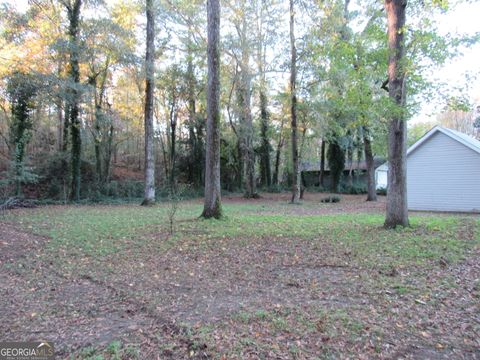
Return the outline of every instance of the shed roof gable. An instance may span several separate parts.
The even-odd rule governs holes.
[[[480,154],[480,141],[477,140],[465,134],[452,129],[446,128],[439,126],[435,126],[420,139],[407,150],[407,156],[423,145],[425,142],[438,132],[442,133],[447,136],[453,139],[476,152]]]
[[[443,127],[437,125],[430,130],[421,138],[414,144],[408,148],[407,153],[407,157],[413,152],[417,149],[421,147],[425,142],[438,132],[442,133],[447,136],[453,139],[474,151],[480,154],[480,141],[477,140],[465,134],[452,129],[447,128]],[[388,171],[388,162],[386,162],[375,169],[378,171]]]

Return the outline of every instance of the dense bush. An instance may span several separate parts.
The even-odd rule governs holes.
[[[124,181],[112,181],[105,185],[105,195],[110,197],[123,198],[139,198],[143,197],[144,193],[144,182],[137,180],[126,180]]]
[[[265,189],[266,192],[275,193],[281,193],[285,191],[289,191],[292,189],[287,187],[281,184],[273,184],[266,188]]]
[[[386,196],[387,194],[387,189],[385,188],[380,188],[376,190],[376,191],[378,195]]]
[[[342,185],[340,188],[339,192],[341,193],[354,195],[361,194],[366,194],[367,192],[367,184],[355,183],[351,185]]]
[[[69,187],[70,159],[69,154],[63,152],[59,152],[54,154],[37,154],[35,161],[38,165],[36,169],[36,173],[39,178],[39,183],[36,189],[36,197],[45,199],[46,198],[56,200],[66,200],[70,186]],[[82,192],[82,197],[87,198],[92,197],[92,192],[96,191],[93,185],[95,177],[95,167],[93,163],[86,160],[82,160],[80,166],[81,170]]]
[[[341,198],[340,197],[336,195],[332,195],[321,199],[320,201],[323,203],[336,203],[340,202]]]
[[[98,184],[95,175],[95,167],[93,163],[86,160],[82,160],[81,165],[81,179],[82,183],[81,194],[82,199],[95,202],[105,201],[114,198],[125,199],[142,198],[144,189],[143,181],[131,180],[118,181],[114,180],[104,184]],[[39,155],[37,162],[39,165],[36,169],[40,179],[40,183],[38,187],[37,194],[38,198],[65,201],[68,199],[69,184],[69,155],[65,153],[57,153],[53,155],[45,156]]]

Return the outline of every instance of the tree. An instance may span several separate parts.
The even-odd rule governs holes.
[[[204,146],[205,108],[205,95],[204,76],[206,65],[205,56],[207,41],[204,27],[206,16],[204,2],[197,0],[181,0],[173,2],[168,1],[165,13],[175,25],[175,34],[178,38],[178,42],[169,46],[166,50],[165,56],[169,50],[175,58],[175,63],[182,71],[181,83],[183,84],[182,105],[180,112],[179,120],[182,121],[182,114],[188,113],[188,117],[183,117],[183,126],[188,139],[184,142],[180,137],[178,144],[185,144],[185,152],[179,164],[179,172],[186,171],[185,178],[187,182],[197,188],[203,186],[204,160]],[[183,135],[181,122],[178,137]],[[184,54],[184,58],[179,58],[182,54]],[[181,149],[178,150],[180,156]]]
[[[300,183],[297,170],[300,163],[319,161],[327,167],[325,159],[329,143],[339,139],[350,164],[366,159],[370,181],[370,201],[373,197],[373,156],[387,154],[387,125],[392,116],[400,116],[406,121],[425,99],[437,93],[458,111],[443,114],[449,121],[478,135],[477,112],[460,112],[466,109],[458,91],[452,93],[437,85],[428,70],[456,54],[469,39],[439,34],[433,20],[425,15],[436,7],[438,3],[410,1],[407,15],[413,19],[405,32],[405,62],[399,62],[407,76],[408,101],[403,108],[391,100],[381,86],[386,77],[388,52],[385,31],[387,20],[385,9],[372,0],[368,0],[353,11],[348,11],[349,0],[308,3],[295,1],[285,3],[278,0],[227,0],[222,6],[222,13],[227,23],[222,26],[222,39],[225,56],[219,64],[221,73],[219,112],[226,110],[229,122],[219,125],[220,139],[221,185],[230,190],[243,189],[248,197],[255,193],[255,180],[267,187],[273,174],[273,183]],[[114,3],[94,0],[37,0],[29,3],[27,12],[16,11],[14,6],[0,6],[0,92],[5,95],[9,76],[16,71],[41,76],[43,86],[36,96],[31,114],[33,121],[32,136],[25,151],[41,178],[41,186],[33,188],[39,195],[60,199],[70,195],[75,199],[80,191],[78,166],[81,158],[81,196],[144,196],[144,186],[127,187],[120,183],[144,176],[146,90],[144,54],[137,60],[137,52],[146,38],[137,36],[140,12],[144,12],[145,2],[122,0]],[[163,8],[155,17],[157,29],[155,44],[162,53],[162,76],[155,76],[153,116],[153,147],[158,146],[161,155],[155,159],[155,184],[188,182],[196,187],[204,186],[207,112],[207,8],[201,0],[180,0],[155,3]],[[10,129],[12,105],[6,95],[0,98],[0,141],[8,145],[0,147],[0,169],[5,169],[14,152],[7,135]],[[351,165],[347,185],[362,180]],[[286,6],[291,10],[290,24],[284,23]],[[282,81],[290,76],[290,83],[283,90]],[[109,184],[111,174],[116,183]]]
[[[71,177],[70,200],[77,201],[80,199],[81,175],[80,171],[82,144],[81,133],[80,110],[80,99],[81,95],[80,84],[80,66],[79,62],[80,54],[79,34],[80,26],[80,19],[82,0],[75,0],[71,1],[61,1],[66,9],[69,23],[68,31],[69,41],[69,77],[70,83],[67,100],[67,110],[68,126],[70,127],[71,141]]]
[[[325,172],[325,162],[326,146],[326,142],[324,138],[321,139],[320,159],[320,163],[319,180],[319,185],[322,187],[324,187]]]
[[[269,187],[272,183],[271,159],[270,154],[271,148],[269,136],[269,127],[270,115],[268,109],[268,85],[266,77],[266,56],[268,43],[276,34],[274,30],[277,24],[273,16],[273,21],[267,17],[272,13],[273,3],[263,0],[258,0],[256,4],[256,60],[258,71],[259,82],[258,87],[260,115],[260,146],[259,150],[260,162],[260,175],[261,185]]]
[[[146,0],[146,16],[147,20],[146,37],[146,52],[145,63],[146,61],[145,94],[144,123],[145,131],[145,143],[144,188],[144,199],[141,205],[152,205],[155,201],[155,169],[154,146],[153,112],[154,110],[154,80],[155,72],[154,68],[155,46],[154,41],[155,29],[153,5],[153,0]]]
[[[451,97],[447,104],[446,108],[441,113],[437,115],[437,122],[441,125],[464,133],[473,137],[479,138],[479,122],[480,108],[479,106],[475,106],[466,99],[459,97]],[[430,123],[430,128],[433,126]],[[409,135],[411,130],[409,129]]]
[[[252,49],[255,45],[254,40],[250,35],[252,32],[253,5],[250,1],[240,0],[229,6],[231,11],[230,20],[235,30],[230,36],[231,40],[230,48],[227,54],[231,55],[235,68],[234,87],[236,91],[236,114],[239,121],[236,129],[240,148],[241,160],[243,167],[243,174],[244,198],[254,198],[258,197],[256,190],[255,161],[255,154],[253,145],[254,135],[253,121],[251,104],[252,92],[252,80],[254,76],[250,62],[252,58]]]
[[[279,177],[281,154],[282,149],[285,143],[285,140],[286,134],[284,134],[284,127],[287,119],[286,118],[282,112],[281,116],[280,125],[278,131],[278,136],[277,147],[275,153],[275,159],[273,177],[272,181],[273,185],[278,185],[279,183]]]
[[[436,125],[432,122],[422,122],[418,123],[412,124],[408,127],[407,134],[407,146],[410,147],[422,137],[430,130]]]
[[[407,0],[385,0],[385,7],[387,15],[388,29],[388,46],[389,50],[388,69],[388,90],[389,96],[392,101],[398,107],[391,112],[388,128],[388,159],[389,165],[388,188],[386,216],[384,227],[388,228],[394,228],[398,226],[409,226],[407,199],[406,172],[406,128],[405,111],[406,97],[405,74],[405,47],[404,40],[406,17]]]
[[[335,193],[338,192],[341,178],[345,165],[345,154],[344,150],[339,142],[338,136],[333,139],[335,140],[330,141],[327,153],[327,157],[331,175],[332,178],[331,191]]]
[[[31,113],[34,108],[34,99],[38,89],[35,78],[31,75],[17,72],[11,75],[8,80],[7,91],[11,104],[12,120],[10,126],[10,140],[12,145],[14,162],[14,179],[16,196],[20,196],[22,192],[21,186],[22,182],[31,175],[25,170],[24,163],[25,153],[26,147],[31,138],[32,134],[33,123]]]
[[[165,170],[165,174],[168,178],[169,187],[174,188],[177,182],[176,166],[177,156],[177,140],[178,130],[181,124],[179,123],[182,112],[182,106],[190,101],[189,89],[187,90],[189,83],[189,75],[187,69],[187,74],[184,73],[178,64],[173,64],[165,69],[157,84],[159,91],[159,101],[164,109],[163,111],[166,118],[166,142],[168,146],[169,158],[166,157],[167,148],[164,153]],[[192,116],[190,113],[191,109],[188,103],[188,117]],[[190,128],[190,117],[187,124]]]
[[[364,147],[365,156],[367,171],[367,201],[377,201],[376,187],[375,176],[375,171],[374,158],[371,143],[371,139],[369,130],[366,126],[362,128]]]
[[[199,187],[202,181],[203,154],[202,133],[201,129],[202,125],[198,126],[199,122],[197,118],[196,107],[196,92],[197,88],[195,74],[193,46],[191,26],[188,26],[189,32],[187,47],[187,73],[188,113],[189,152],[188,161],[188,181],[193,184]]]
[[[204,209],[202,215],[205,218],[219,218],[222,216],[221,199],[220,174],[220,5],[219,0],[207,0],[207,18],[208,40],[207,50],[208,72],[207,101],[207,128],[206,151],[205,178],[205,188]]]
[[[112,72],[115,67],[132,64],[134,45],[129,43],[134,31],[129,31],[118,23],[115,18],[102,18],[100,19],[89,19],[83,22],[84,44],[85,42],[84,56],[86,63],[88,84],[93,97],[93,122],[91,129],[94,145],[97,185],[106,184],[110,171],[111,144],[114,133],[113,119],[110,113],[111,100],[107,99],[107,90],[112,81]]]
[[[300,193],[299,168],[299,164],[297,130],[297,106],[296,83],[297,70],[296,67],[297,55],[295,41],[294,25],[295,21],[295,12],[293,0],[289,0],[290,8],[290,40],[291,52],[290,75],[291,117],[291,139],[292,155],[293,171],[292,192],[291,203],[299,203]]]

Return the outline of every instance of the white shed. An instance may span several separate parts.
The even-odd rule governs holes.
[[[427,133],[418,141],[407,150],[407,183],[408,205],[409,210],[420,210],[466,212],[480,212],[480,141],[452,129],[436,126]],[[385,164],[376,169],[376,178],[380,180],[382,176],[381,172],[386,169],[388,174],[388,165]],[[381,183],[377,182],[377,189]]]
[[[375,174],[376,188],[378,190],[387,188],[388,176],[388,165],[389,164],[385,163],[381,165],[375,170]]]

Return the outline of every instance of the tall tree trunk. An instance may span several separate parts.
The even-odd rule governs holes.
[[[244,188],[244,198],[255,198],[259,196],[256,192],[255,167],[255,156],[253,148],[253,127],[251,109],[251,84],[250,75],[248,69],[248,63],[242,64],[241,79],[241,98],[242,104],[240,104],[242,108],[241,141],[242,147]],[[249,60],[247,55],[245,61]]]
[[[175,168],[176,164],[175,165],[176,159],[176,138],[177,116],[177,111],[176,106],[174,106],[170,115],[170,147],[171,145],[170,152],[170,183],[171,189],[174,189],[176,180]]]
[[[242,188],[244,184],[244,177],[245,175],[243,169],[244,171],[244,164],[243,147],[241,143],[242,142],[241,137],[237,137],[236,148],[236,161],[234,162],[236,165],[236,173],[237,183],[236,185],[238,189],[242,189]]]
[[[330,141],[328,150],[327,155],[329,166],[331,181],[331,191],[334,193],[338,193],[341,180],[344,171],[345,165],[345,153],[343,148],[339,143],[339,137],[335,133],[334,139],[336,140]]]
[[[62,151],[66,153],[68,148],[69,140],[70,117],[70,100],[71,92],[68,88],[66,91],[66,95],[67,96],[62,99],[64,104],[63,117],[62,136],[61,147],[61,151]],[[65,162],[64,167],[64,173],[66,173],[67,164]],[[60,78],[60,69],[58,75]],[[67,11],[68,13],[68,8]]]
[[[247,26],[247,20],[245,10],[241,18],[241,24],[236,28],[240,39],[241,55],[240,64],[239,101],[239,106],[241,110],[240,123],[240,131],[242,150],[244,181],[244,198],[253,198],[258,197],[256,190],[255,167],[255,155],[253,147],[253,125],[251,107],[251,80],[252,78],[250,66],[250,43],[247,37],[249,30]],[[245,1],[241,5],[246,6]]]
[[[278,185],[279,183],[279,175],[280,161],[282,145],[280,142],[277,147],[275,158],[274,172],[273,177],[273,183],[274,185]]]
[[[260,114],[261,125],[260,132],[261,141],[260,152],[260,164],[261,184],[264,186],[270,187],[272,182],[271,167],[269,133],[268,135],[269,125],[269,118],[267,92],[267,83],[265,74],[266,58],[266,47],[264,29],[264,10],[266,10],[266,5],[264,1],[259,3],[257,27],[257,64],[260,82],[259,86]]]
[[[307,186],[303,172],[299,169],[300,175],[300,200],[304,200],[304,194],[306,186]],[[304,150],[305,140],[307,128],[304,124],[302,132],[302,136],[300,148],[299,159],[302,159]]]
[[[57,121],[57,145],[58,151],[62,151],[63,149],[63,128],[64,124],[63,109],[63,102],[60,96],[56,101]]]
[[[99,102],[99,98],[97,88],[97,74],[93,74],[89,79],[88,84],[93,88],[94,92],[94,105],[95,109],[94,118],[94,125],[93,136],[95,159],[95,173],[97,185],[99,185],[102,174],[101,147],[100,149],[101,141],[101,130],[100,126],[101,118],[101,107]]]
[[[16,74],[14,81],[10,80],[7,87],[7,91],[11,99],[11,114],[12,120],[9,127],[10,148],[14,167],[14,172],[15,192],[16,196],[21,196],[22,192],[22,181],[24,169],[24,161],[25,155],[31,136],[31,131],[33,126],[35,115],[39,116],[32,103],[36,91],[29,83],[32,79],[22,74]],[[10,81],[15,82],[12,88]],[[42,105],[38,104],[39,108]]]
[[[165,181],[169,181],[167,180],[170,179],[169,170],[169,159],[167,155],[167,151],[166,147],[165,142],[162,135],[159,136],[159,137],[161,152],[162,150],[163,162],[165,176],[164,177]],[[168,139],[168,134],[166,136]]]
[[[375,175],[374,158],[371,146],[371,141],[368,130],[365,126],[363,129],[363,137],[365,158],[366,162],[367,178],[367,190],[368,194],[367,197],[367,201],[377,201],[376,187],[375,180]]]
[[[196,173],[198,174],[198,178],[199,184],[203,184],[205,177],[205,147],[204,134],[206,131],[205,126],[206,128],[206,119],[202,118],[200,121],[196,121],[195,131],[196,135],[196,148],[195,152],[196,166]]]
[[[140,142],[139,138],[137,138],[136,143],[136,152],[138,155],[137,170],[140,171],[142,167],[142,163],[141,148]]]
[[[111,122],[109,129],[106,149],[104,157],[103,175],[102,177],[104,182],[106,183],[109,181],[110,175],[110,167],[112,155],[112,153],[114,150],[113,140],[114,132],[114,127],[112,119]],[[116,145],[115,148],[115,156],[114,160],[116,157]]]
[[[406,167],[406,122],[403,113],[405,105],[406,90],[405,87],[405,50],[404,37],[406,14],[407,0],[385,0],[385,6],[387,14],[388,26],[388,45],[389,49],[388,76],[389,96],[394,103],[398,106],[400,111],[395,111],[391,117],[388,128],[388,154],[389,166],[387,200],[387,204],[385,224],[385,228],[394,228],[399,225],[404,227],[409,225],[407,200]]]
[[[260,160],[261,178],[262,185],[269,187],[272,181],[271,176],[270,145],[269,138],[268,139],[269,117],[267,107],[267,97],[265,93],[265,85],[261,84],[260,95],[259,93],[260,101],[261,129],[261,156]]]
[[[324,187],[325,180],[325,163],[326,147],[326,143],[324,138],[322,138],[321,148],[320,161],[320,166],[319,185],[322,187]]]
[[[57,145],[58,151],[62,151],[63,149],[63,135],[64,119],[63,104],[64,102],[60,93],[57,96],[56,100],[57,122]],[[63,65],[61,60],[59,60],[57,70],[57,75],[60,80],[62,69],[62,65]]]
[[[195,76],[194,71],[192,43],[189,38],[187,60],[187,72],[188,90],[187,94],[188,98],[188,121],[189,139],[188,137],[189,151],[188,176],[188,181],[195,186],[200,184],[201,175],[196,170],[200,168],[196,162],[196,150],[197,143],[195,133],[196,102],[195,95]],[[189,27],[189,37],[191,36],[191,30]]]
[[[80,198],[81,173],[80,175],[81,159],[81,125],[79,117],[79,103],[81,94],[78,88],[80,81],[79,54],[79,41],[78,37],[79,33],[80,9],[81,11],[82,0],[75,0],[72,4],[67,6],[67,12],[69,21],[70,63],[69,77],[74,84],[69,92],[68,107],[68,112],[71,137],[71,178],[70,199],[77,202]]]
[[[285,120],[282,116],[282,119],[279,132],[279,138],[276,151],[275,157],[275,161],[273,179],[273,184],[278,186],[279,182],[279,173],[280,165],[281,151],[284,143],[283,130]]]
[[[65,102],[64,117],[63,132],[62,151],[67,153],[69,141],[70,119],[70,101],[67,99]]]
[[[356,134],[356,138],[355,145],[357,152],[357,169],[360,169],[360,164],[363,157],[364,151],[364,147],[363,149],[361,145],[363,141],[364,132],[362,128],[363,127],[361,127],[357,129]],[[355,181],[359,182],[360,178],[360,171],[356,171]]]
[[[347,182],[347,186],[351,188],[353,187],[353,148],[351,142],[350,142],[349,146],[347,149],[347,160],[349,164]]]
[[[219,0],[207,0],[207,16],[208,42],[207,47],[208,75],[207,98],[207,125],[205,179],[205,188],[204,209],[202,215],[205,218],[218,218],[222,217],[221,200],[220,173],[220,4]]]
[[[101,108],[98,106],[96,106],[95,111],[95,119],[94,130],[95,128],[94,145],[96,170],[96,174],[97,182],[99,183],[101,182],[102,174],[102,170],[101,147],[101,142],[100,135],[101,131],[100,126]]]
[[[94,88],[95,111],[94,134],[94,145],[96,165],[96,173],[98,185],[105,183],[104,172],[103,167],[104,167],[102,155],[102,146],[105,139],[102,133],[102,125],[105,125],[106,117],[103,108],[103,104],[105,93],[106,82],[108,73],[108,64],[102,72],[91,77],[91,84]],[[98,83],[98,77],[100,77],[100,82]],[[99,84],[99,89],[96,88]]]
[[[293,169],[292,194],[291,203],[298,203],[300,194],[299,173],[298,145],[297,142],[297,108],[296,85],[296,65],[297,57],[295,41],[294,26],[294,5],[293,0],[290,0],[290,34],[291,56],[290,93],[291,91],[291,134],[292,156]]]
[[[146,31],[147,35],[146,44],[146,79],[145,102],[144,116],[145,138],[145,153],[144,178],[145,184],[143,205],[149,205],[155,203],[155,170],[154,147],[154,133],[153,124],[154,102],[154,56],[155,51],[154,44],[154,38],[155,30],[153,6],[153,0],[146,0],[146,9],[147,27]]]

